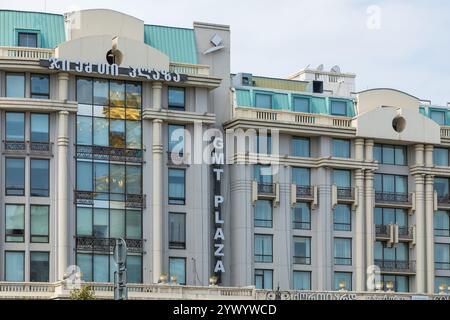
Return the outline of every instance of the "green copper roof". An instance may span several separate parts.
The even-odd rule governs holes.
[[[171,62],[180,62],[184,63],[197,64],[197,59],[195,38],[193,29],[189,29],[172,27],[151,25],[144,25],[144,42],[149,45],[163,52],[168,55]]]
[[[45,48],[53,48],[65,41],[64,17],[62,15],[34,12],[15,11],[5,10],[0,10],[0,46],[18,46],[18,32],[28,32],[37,33],[38,37],[38,47]]]

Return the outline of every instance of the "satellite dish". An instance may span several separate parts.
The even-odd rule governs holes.
[[[336,65],[331,68],[331,72],[337,73],[341,73],[340,67],[337,65]]]
[[[320,64],[317,68],[318,71],[323,71],[324,69],[324,65],[322,64]]]

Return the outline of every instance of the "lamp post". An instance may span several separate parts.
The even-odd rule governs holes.
[[[339,283],[339,291],[346,291],[346,282],[343,280],[342,279]]]
[[[388,292],[393,292],[394,284],[394,282],[392,281],[387,281],[386,285],[387,291]]]

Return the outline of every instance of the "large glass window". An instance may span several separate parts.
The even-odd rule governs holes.
[[[168,151],[176,153],[181,156],[183,155],[184,151],[185,131],[184,133],[185,127],[181,125],[177,125],[169,124],[168,127]]]
[[[310,139],[308,138],[294,137],[292,139],[292,143],[291,148],[292,156],[305,157],[309,157],[310,155]]]
[[[259,154],[272,154],[272,140],[270,135],[268,134],[258,134],[256,137],[256,152]]]
[[[333,169],[333,183],[339,188],[350,188],[351,184],[351,172],[348,170]]]
[[[32,113],[31,116],[31,142],[46,143],[50,142],[49,141],[49,116],[48,114],[44,114]]]
[[[272,262],[273,258],[273,242],[272,235],[255,234],[255,247],[254,252],[255,262]]]
[[[293,110],[294,112],[298,112],[309,113],[310,111],[310,99],[305,97],[294,97],[293,100]]]
[[[84,281],[105,282],[113,282],[113,268],[114,264],[113,257],[108,254],[77,253],[76,259],[77,259],[76,263],[80,268],[83,274],[82,278]],[[127,273],[128,280],[132,276],[129,271]],[[127,270],[129,262],[127,257]]]
[[[110,106],[113,107],[121,107],[125,106],[125,83],[122,81],[110,81]]]
[[[31,187],[30,192],[31,196],[49,197],[49,160],[43,159],[31,159],[30,162],[31,170],[30,185]]]
[[[299,202],[301,203],[296,203],[293,209],[293,229],[311,230],[311,212],[310,205],[309,203]]]
[[[17,98],[24,98],[25,96],[25,74],[19,73],[7,73],[6,76],[6,97]]]
[[[311,238],[307,237],[294,237],[293,242],[294,250],[293,263],[296,264],[304,264],[308,265],[311,264]]]
[[[439,287],[441,286],[441,285],[445,287],[443,288],[448,288],[450,285],[450,277],[436,276],[435,279],[434,283],[434,287],[435,293],[439,293],[440,291]]]
[[[305,271],[294,271],[293,274],[293,289],[296,290],[311,290],[311,272]]]
[[[310,170],[309,168],[305,168],[293,167],[292,170],[292,183],[297,185],[298,186],[310,186]]]
[[[449,179],[447,178],[435,177],[434,180],[434,188],[440,198],[448,198],[449,196]]]
[[[351,209],[350,205],[342,204],[337,204],[334,210],[333,219],[334,230],[337,231],[351,231]]]
[[[5,182],[5,190],[7,196],[24,196],[25,192],[25,178],[24,174],[25,172],[24,168],[25,164],[25,159],[21,158],[5,158],[5,173],[6,177]]]
[[[407,276],[393,275],[383,274],[385,275],[381,275],[381,280],[384,285],[386,291],[387,289],[388,291],[387,284],[392,281],[393,286],[394,286],[392,290],[396,292],[409,292],[409,277]]]
[[[258,289],[264,289],[269,290],[273,289],[273,270],[257,269],[255,269],[255,288]]]
[[[408,215],[407,211],[403,209],[387,208],[376,207],[374,210],[375,220],[375,224],[384,226],[390,224],[398,224],[400,229],[406,229],[408,226]],[[402,231],[404,230],[399,230]]]
[[[43,205],[30,205],[30,215],[31,233],[30,237],[31,242],[42,243],[49,243],[49,206]]]
[[[25,265],[24,267],[25,260],[25,256],[24,252],[20,251],[5,251],[5,259],[4,266],[5,264],[4,273],[5,281],[20,282],[25,281],[25,271],[24,273]]]
[[[142,257],[137,255],[128,255],[127,258],[127,279],[129,283],[142,283]]]
[[[25,139],[25,114],[18,112],[6,112],[6,141],[15,142],[23,142]]]
[[[450,244],[444,243],[435,243],[434,249],[435,263],[435,269],[438,270],[450,270]]]
[[[352,265],[352,239],[350,238],[334,238],[334,264],[337,265]]]
[[[169,249],[186,249],[186,213],[178,213],[171,212],[169,215]]]
[[[5,238],[6,242],[24,242],[25,224],[24,205],[6,204],[5,207]]]
[[[255,106],[259,108],[271,109],[272,107],[272,95],[270,94],[256,93],[255,96]]]
[[[443,148],[434,148],[433,151],[433,159],[434,165],[441,166],[449,166],[449,149]]]
[[[345,116],[347,115],[347,103],[346,101],[332,100],[331,101],[331,113],[332,115]]]
[[[258,200],[255,205],[254,214],[254,226],[257,227],[271,228],[272,226],[272,201],[268,200]]]
[[[333,139],[332,142],[332,156],[335,157],[346,158],[350,158],[350,142],[349,140],[337,139]]]
[[[450,213],[449,211],[437,210],[436,212],[435,210],[434,221],[434,234],[435,236],[439,236],[450,237]]]
[[[409,261],[409,248],[407,243],[402,242],[397,244],[396,246],[390,247],[385,246],[382,242],[376,240],[374,248],[375,256],[375,260],[387,262],[405,262],[405,263]]]
[[[380,164],[401,165],[407,165],[407,150],[405,146],[380,144],[374,144],[374,157]]]
[[[178,258],[170,257],[169,260],[169,276],[170,280],[174,275],[176,278],[176,282],[180,284],[185,285],[186,283],[186,259],[184,258]]]
[[[254,167],[254,171],[255,179],[258,183],[263,184],[272,184],[272,177],[273,179],[272,173],[272,169],[270,165],[255,165]]]
[[[431,110],[430,113],[430,118],[436,122],[436,123],[440,125],[444,125],[446,124],[445,117],[446,119],[445,112],[446,111],[441,111]]]
[[[30,252],[30,282],[49,282],[49,252]]]
[[[50,98],[49,85],[49,75],[41,74],[32,74],[31,77],[31,98],[42,99],[48,99]]]
[[[181,110],[185,110],[185,90],[184,88],[174,87],[168,87],[168,108],[170,109]]]
[[[34,32],[18,32],[18,46],[21,47],[30,47],[34,48],[38,47],[38,34]]]
[[[185,205],[185,175],[186,171],[183,169],[168,169],[168,184],[169,204],[181,205]]]
[[[334,290],[340,290],[342,289],[350,291],[352,290],[352,273],[348,272],[335,272],[334,275]]]
[[[408,192],[407,179],[409,178],[406,176],[395,175],[385,174],[374,174],[374,188],[376,192],[387,193],[392,193],[407,194]]]

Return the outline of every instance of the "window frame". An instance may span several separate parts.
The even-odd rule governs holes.
[[[39,48],[40,46],[40,32],[36,30],[32,30],[20,29],[18,30],[16,30],[17,42],[16,42],[18,47],[25,48]],[[24,35],[31,36],[29,35],[35,36],[36,40],[36,45],[35,47],[25,46],[21,46],[20,40],[20,36],[22,35]]]
[[[39,250],[37,251],[30,251],[29,266],[30,264],[30,282],[49,282],[50,278],[50,267],[51,263],[50,258],[50,252],[48,251],[43,251]],[[33,281],[32,278],[32,272],[33,268],[31,267],[32,261],[32,257],[34,253],[41,254],[47,254],[47,279],[49,280],[45,281]]]
[[[292,285],[293,290],[311,290],[312,286],[312,271],[302,270],[295,270],[294,268],[293,272]],[[296,272],[298,274],[308,274],[309,282],[309,288],[307,289],[299,289],[295,288],[295,276]]]
[[[307,158],[311,157],[311,141],[310,137],[305,137],[293,136],[291,139],[291,146],[290,144],[291,150],[291,156],[298,157],[307,157]],[[307,141],[308,150],[307,155],[299,155],[294,153],[295,148],[294,147],[294,142],[297,141]]]
[[[254,235],[254,250],[253,255],[255,264],[256,263],[273,263],[273,235],[270,234],[256,233]],[[257,254],[256,251],[256,241],[258,237],[270,239],[271,247],[271,253],[270,255],[264,254],[264,247],[263,249],[261,253],[262,254]],[[270,260],[264,261],[266,257],[270,257]]]
[[[441,210],[437,209],[439,210],[434,211],[434,215],[433,231],[434,236],[445,237],[450,237],[450,211],[446,210]],[[436,221],[437,221],[436,217],[436,213],[439,213],[437,212],[441,212],[445,213],[448,223],[449,227],[447,229],[443,228],[436,228]],[[443,233],[439,233],[444,230],[445,234],[442,232]]]
[[[49,74],[35,73],[31,73],[30,76],[30,98],[39,99],[50,99],[50,76]],[[48,93],[33,93],[33,84],[32,86],[34,76],[43,77],[47,78],[48,82]],[[37,95],[40,98],[36,98]]]
[[[5,165],[4,163],[5,171],[5,196],[17,196],[21,197],[25,196],[26,183],[25,170],[26,163],[25,158],[21,157],[5,157]],[[22,194],[8,194],[8,190],[12,189],[7,187],[7,183],[8,179],[8,175],[11,174],[7,168],[7,164],[9,159],[18,160],[22,160],[23,164],[23,179],[22,184],[23,188],[21,188]],[[15,190],[20,190],[17,188],[12,188]]]
[[[348,109],[348,103],[346,100],[338,99],[330,99],[330,115],[337,116],[348,116],[348,112],[347,107]],[[334,112],[333,105],[335,103],[342,103],[345,105],[344,108],[344,112],[343,114],[341,113]]]
[[[349,159],[350,159],[352,155],[351,144],[351,140],[348,139],[332,138],[332,148],[331,152],[332,157],[338,158]],[[344,142],[348,144],[348,147],[346,151],[346,155],[344,156],[336,155],[335,151],[337,151],[336,148],[335,143],[337,142]]]
[[[272,290],[273,288],[273,280],[274,270],[270,269],[265,269],[255,268],[254,271],[254,284],[256,288],[256,286],[257,280],[256,282],[257,277],[261,277],[262,281],[262,288],[257,288],[260,290]],[[272,273],[271,274],[271,278],[272,280],[269,289],[265,284],[266,276],[266,272]],[[257,274],[257,272],[262,272],[262,274]]]
[[[257,108],[271,110],[273,109],[273,94],[269,92],[255,92],[254,95],[254,106]],[[257,102],[258,100],[257,96],[264,96],[269,97],[270,105],[269,107],[261,106],[259,106]]]
[[[46,113],[30,112],[30,142],[33,143],[49,143],[50,141],[50,114]],[[48,136],[47,141],[36,141],[32,140],[32,132],[33,126],[32,127],[33,120],[32,122],[33,115],[46,115],[48,120],[47,130],[47,134]]]
[[[338,203],[334,209],[333,210],[333,229],[334,231],[345,232],[351,232],[352,230],[352,212],[351,205],[342,203]],[[336,222],[336,209],[339,205],[339,207],[344,207],[348,208],[348,215],[349,221],[344,223],[345,222]]]
[[[272,201],[270,200],[258,199],[255,203],[253,211],[254,212],[253,217],[253,223],[255,228],[273,228],[273,210]],[[257,218],[257,212],[258,212],[257,208],[258,202],[261,203],[268,203],[270,208],[270,220],[263,219]],[[257,221],[261,222],[262,224],[257,225]],[[270,222],[266,225],[262,225],[267,222]]]
[[[377,161],[381,164],[390,165],[403,166],[407,166],[408,164],[408,153],[407,146],[401,145],[385,144],[378,143],[374,144],[374,159],[377,160],[375,156],[375,148],[379,148],[380,152],[381,159]],[[386,162],[384,158],[385,149],[389,147],[393,148],[393,163]],[[397,160],[397,150],[402,150],[404,155],[404,163],[398,163]]]
[[[167,89],[167,93],[168,109],[171,110],[182,111],[186,111],[186,88],[184,87],[170,86],[169,85]],[[171,104],[170,99],[170,91],[173,90],[183,92],[183,104]]]
[[[30,191],[30,197],[41,197],[39,198],[45,197],[49,197],[50,195],[50,161],[49,159],[37,158],[30,158],[30,180],[29,184],[30,188],[29,193]],[[41,195],[33,194],[33,189],[36,190],[36,188],[33,188],[33,184],[32,165],[33,161],[45,161],[47,164],[47,174],[48,188],[45,190],[47,191],[46,195]],[[38,190],[41,191],[46,189],[41,189],[43,190]]]
[[[434,244],[435,249],[434,249],[436,252],[436,248],[439,246],[445,247],[446,248],[448,260],[446,261],[438,261],[436,258],[436,256],[438,255],[434,254],[435,258],[434,259],[434,269],[437,270],[442,270],[446,271],[450,270],[450,243],[446,243],[436,242]]]
[[[339,283],[337,283],[338,287],[336,289],[336,275],[340,274],[349,276],[350,283],[350,287],[347,283],[344,290],[351,291],[353,290],[353,272],[349,271],[334,271],[333,275],[334,289],[336,290],[340,290],[339,287]]]
[[[12,281],[10,280],[6,280],[6,269],[7,263],[6,265],[7,258],[6,260],[7,253],[21,253],[23,257],[22,271],[23,275],[23,279],[18,282],[25,282],[26,274],[25,275],[26,262],[26,258],[25,251],[17,250],[5,250],[4,253],[4,261],[3,274],[5,281]],[[16,282],[15,279],[14,282]]]
[[[307,113],[311,113],[311,98],[307,96],[295,95],[293,95],[292,98],[292,111],[294,112]],[[297,111],[295,108],[295,103],[296,99],[303,100],[307,101],[308,103],[308,110],[306,111]]]
[[[169,249],[184,250],[186,249],[186,229],[187,231],[186,225],[187,219],[186,221],[186,216],[187,216],[185,212],[174,212],[170,211],[168,217],[168,222],[169,228],[168,235]],[[170,217],[173,215],[182,216],[183,218],[183,228],[184,226],[183,235],[183,241],[172,241],[172,235],[170,223]]]
[[[169,167],[168,170],[168,204],[171,205],[186,205],[186,182],[187,178],[186,176],[187,170],[183,168],[173,168]],[[183,172],[183,188],[184,188],[183,192],[183,196],[182,198],[178,197],[171,197],[170,188],[170,183],[169,181],[170,177],[170,172],[173,171],[178,171]]]
[[[5,243],[25,243],[26,241],[26,233],[27,229],[25,215],[27,214],[25,213],[26,209],[25,204],[21,203],[10,203],[6,202],[4,205],[4,213],[5,211],[4,218],[4,227],[5,237],[4,239]],[[8,237],[18,237],[16,236],[8,233],[7,230],[7,206],[15,206],[22,207],[23,209],[22,222],[23,220],[22,240],[8,240]]]
[[[310,202],[297,202],[293,208],[292,209],[292,228],[295,230],[311,230],[312,221],[311,220],[311,206]],[[300,221],[295,219],[296,215],[295,214],[295,209],[296,211],[298,205],[306,205],[306,206],[308,209],[308,213],[309,221],[307,222]],[[295,227],[299,225],[302,227],[299,227]],[[307,226],[305,227],[302,226]]]
[[[185,262],[183,263],[184,267],[184,282],[179,282],[179,280],[177,277],[177,283],[181,285],[186,285],[187,283],[187,261],[186,257],[183,257],[169,256],[169,264],[168,262],[169,269],[168,267],[169,273],[169,280],[172,276],[172,275],[170,271],[171,270],[170,265],[171,267],[170,261],[173,260],[179,260]]]
[[[30,243],[49,243],[50,235],[50,207],[49,205],[39,204],[30,204],[30,209],[29,213],[30,217],[30,226],[29,239]],[[46,207],[47,209],[47,235],[33,235],[32,230],[33,222],[32,207]],[[45,237],[48,239],[45,241],[33,241],[33,237]]]
[[[5,75],[5,97],[17,98],[18,99],[22,98],[26,98],[26,73],[20,72],[6,72]],[[22,75],[23,77],[23,96],[20,97],[8,96],[8,75]]]
[[[430,113],[429,115],[430,119],[437,123],[438,125],[443,126],[447,124],[446,115],[446,111],[444,110],[440,110],[430,109]],[[437,121],[433,118],[433,114],[439,114],[443,116],[443,122],[442,124]]]
[[[8,142],[17,142],[24,143],[26,139],[25,135],[26,131],[26,112],[14,111],[8,111],[6,112],[5,113],[5,141]],[[8,134],[8,124],[7,117],[8,119],[8,114],[22,114],[23,116],[23,140],[10,140],[7,138]]]
[[[312,239],[310,236],[293,236],[293,251],[292,249],[293,254],[292,258],[294,266],[295,265],[311,265],[312,258],[312,254],[311,250],[312,244],[311,245]],[[295,244],[296,246],[296,240],[307,240],[305,241],[308,245],[308,248],[307,248],[305,256],[300,256],[296,255]],[[308,255],[307,253],[309,253],[309,257]]]
[[[436,166],[449,166],[450,164],[450,151],[448,148],[444,148],[436,147],[434,148],[433,149],[433,164]],[[447,156],[446,163],[444,164],[437,163],[436,160],[438,158],[436,155],[438,150],[444,152],[446,152]]]
[[[333,255],[334,265],[347,266],[352,266],[353,264],[353,251],[352,253],[353,247],[353,240],[352,238],[344,237],[334,237],[333,242]],[[350,257],[345,257],[337,256],[336,253],[336,240],[340,241],[341,240],[342,240],[349,243],[350,245],[349,251],[350,255]]]

